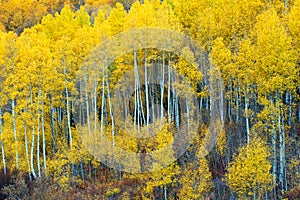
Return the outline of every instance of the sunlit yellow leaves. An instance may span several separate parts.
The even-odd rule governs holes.
[[[143,3],[145,4],[140,4],[138,1],[132,5],[132,7],[126,19],[126,29],[138,28],[147,27],[156,27],[173,29],[178,30],[179,26],[178,20],[175,16],[174,12],[170,6],[165,2],[162,4],[160,4],[160,1],[156,0],[151,1],[147,0]]]
[[[226,66],[227,65],[230,63],[231,59],[231,54],[230,50],[228,50],[223,42],[223,38],[218,38],[214,41],[213,48],[211,54],[212,60],[213,58],[212,62],[217,66],[219,70],[223,70]]]
[[[192,91],[189,92],[195,92],[197,89],[197,84],[201,81],[203,76],[202,74],[197,67],[197,66],[189,61],[186,60],[181,57],[178,59],[178,63],[176,63],[175,69],[178,74],[186,79],[186,81],[191,87]],[[188,92],[186,91],[182,91],[182,88],[181,91],[183,93]],[[180,87],[179,85],[178,87]],[[180,92],[180,90],[178,91]]]
[[[87,164],[96,168],[101,165],[80,142],[80,135],[75,127],[68,127],[68,116],[74,114],[74,97],[77,93],[77,86],[74,81],[83,62],[95,47],[103,41],[124,31],[147,27],[152,27],[175,30],[186,34],[195,39],[206,51],[201,60],[201,67],[194,63],[194,53],[187,47],[182,48],[180,52],[182,56],[155,49],[137,49],[136,60],[145,72],[155,65],[163,66],[166,73],[169,66],[186,79],[190,90],[175,81],[172,93],[179,95],[185,92],[191,94],[198,90],[202,95],[196,110],[209,117],[210,98],[207,91],[209,87],[207,75],[221,75],[220,85],[224,86],[230,108],[226,109],[225,122],[230,115],[230,124],[235,127],[222,130],[216,144],[219,156],[226,156],[226,160],[230,159],[235,147],[227,146],[237,141],[244,143],[244,135],[239,133],[239,139],[232,139],[230,131],[238,129],[242,132],[245,117],[249,120],[249,131],[253,129],[261,135],[270,137],[282,127],[273,147],[279,156],[292,157],[284,151],[279,151],[278,147],[285,148],[279,137],[287,136],[284,140],[299,146],[296,139],[291,140],[289,127],[296,127],[291,121],[298,120],[297,102],[299,83],[300,19],[300,0],[288,1],[287,9],[283,8],[285,2],[278,0],[190,0],[154,0],[136,1],[132,6],[133,0],[87,0],[83,7],[78,6],[84,3],[77,0],[24,0],[9,0],[0,2],[0,106],[3,112],[3,124],[0,137],[0,141],[4,143],[7,168],[14,169],[16,165],[16,151],[19,156],[19,170],[29,172],[37,171],[38,161],[43,165],[42,149],[45,148],[47,159],[47,174],[60,184],[61,188],[68,188],[70,183],[77,181],[79,172],[84,178],[95,169],[85,169]],[[173,132],[177,127],[166,123],[154,137],[144,138],[137,138],[127,133],[137,134],[145,132],[154,126],[148,125],[134,131],[134,125],[126,130],[122,130],[122,123],[133,123],[130,115],[126,120],[110,126],[113,116],[108,116],[103,129],[108,139],[126,152],[139,153],[144,152],[152,154],[145,159],[149,168],[162,170],[136,176],[143,183],[140,192],[147,198],[154,199],[156,190],[170,192],[174,186],[180,186],[178,196],[182,199],[202,199],[211,191],[212,185],[209,163],[202,157],[208,150],[200,145],[200,141],[206,144],[210,138],[196,138],[195,146],[200,149],[192,155],[183,155],[183,159],[170,165],[165,164],[176,159],[174,150],[170,147],[174,140]],[[231,189],[242,198],[247,196],[261,195],[271,183],[269,156],[267,145],[249,134],[251,143],[239,149],[239,153],[228,169],[227,182]],[[96,91],[88,91],[99,112],[102,103],[98,96],[103,86],[104,95],[108,96],[107,88],[115,92],[122,89],[122,79],[125,73],[133,69],[134,58],[132,52],[128,52],[112,62],[107,71],[109,86],[102,85],[103,74],[93,77],[96,72],[92,62],[87,64],[85,73],[89,85],[96,84]],[[298,157],[294,155],[286,168],[292,171],[287,173],[287,184],[291,179],[296,185],[299,177]],[[205,66],[218,69],[203,75],[198,68]],[[143,166],[137,157],[126,163],[138,163],[137,169]],[[30,169],[27,150],[30,155],[32,150],[32,164]],[[96,127],[97,119],[90,116],[93,120],[90,127]],[[14,110],[15,120],[12,113],[12,102],[16,103]],[[146,99],[144,90],[141,96],[142,103]],[[149,164],[151,159],[159,161],[153,165]],[[154,152],[169,147],[160,154]],[[121,52],[122,48],[121,44],[115,50]],[[144,79],[146,73],[142,72],[140,80]],[[44,133],[44,148],[42,142],[42,129]],[[129,175],[120,173],[120,179]],[[83,131],[88,132],[92,129],[84,127]],[[116,100],[111,100],[112,105],[117,105]],[[111,105],[106,101],[106,111]],[[18,141],[14,139],[14,127]],[[73,142],[69,141],[72,132]],[[116,176],[116,169],[111,177]],[[39,144],[36,136],[40,136]],[[16,32],[2,32],[10,30]],[[96,138],[86,137],[90,140]],[[165,78],[162,82],[167,83]]]
[[[113,9],[110,13],[110,15],[105,22],[109,24],[108,28],[109,28],[108,36],[109,35],[115,35],[123,31],[125,27],[125,20],[126,12],[122,4],[117,3],[116,8]]]
[[[188,1],[177,0],[175,3],[175,11],[184,27],[186,32],[199,41],[206,49],[210,49],[213,41],[218,37],[223,37],[226,44],[230,44],[231,48],[237,43],[239,37],[247,37],[247,32],[253,28],[256,16],[260,13],[264,6],[263,2],[254,0],[247,1],[247,0],[240,1],[236,0],[221,0],[213,1],[209,0],[201,1]]]
[[[265,143],[259,138],[254,138],[250,144],[239,149],[239,154],[235,157],[235,161],[231,163],[228,169],[227,181],[231,189],[235,192],[242,198],[249,196],[258,195],[263,195],[266,190],[268,190],[272,180],[272,177],[270,173],[271,165],[270,161],[268,159],[269,155],[269,151]]]
[[[46,13],[47,9],[44,5],[37,1],[33,0],[10,0],[8,1],[1,1],[0,4],[1,9],[0,16],[1,21],[5,27],[7,31],[13,31],[19,34],[23,31],[24,28],[32,26],[38,22]]]
[[[262,14],[258,18],[258,22],[255,27],[253,34],[257,45],[256,48],[256,52],[258,57],[256,61],[257,69],[256,67],[257,72],[255,73],[260,77],[257,79],[258,83],[258,87],[261,92],[273,92],[277,89],[283,90],[288,89],[292,90],[295,86],[294,83],[297,76],[296,63],[295,64],[296,58],[295,52],[292,48],[291,43],[291,38],[287,34],[275,10],[271,8],[271,9]]]
[[[146,185],[147,185],[145,189],[146,193],[152,193],[155,187],[159,187],[167,189],[168,184],[174,183],[176,182],[176,178],[175,177],[179,172],[179,168],[176,164],[172,164],[169,166],[165,167],[160,170],[155,171],[149,174],[148,173],[149,179],[146,183]]]
[[[255,82],[255,63],[256,53],[255,48],[251,43],[250,39],[245,40],[241,41],[240,46],[237,48],[239,49],[234,59],[236,60],[235,66],[237,70],[237,75],[242,83],[243,84],[247,84],[249,85]]]
[[[294,41],[294,42],[297,46],[298,50],[300,47],[300,1],[298,0],[296,1],[295,1],[294,5],[288,15],[288,23],[289,29],[293,37]]]
[[[233,77],[237,72],[234,71],[232,60],[232,56],[230,51],[225,45],[223,41],[223,38],[218,38],[214,41],[211,55],[210,53],[211,62],[217,70],[221,72],[223,76],[223,81],[225,81],[226,82],[230,80],[230,77]]]
[[[198,161],[195,163],[190,163],[185,166],[181,174],[180,183],[182,186],[180,190],[178,196],[179,194],[180,199],[204,199],[209,193],[212,188],[212,182],[211,180],[212,176],[209,170],[208,165],[206,158],[202,158],[202,159]]]

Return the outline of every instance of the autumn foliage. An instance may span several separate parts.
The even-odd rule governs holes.
[[[300,174],[300,64],[300,0],[281,1],[277,0],[146,0],[142,1],[126,0],[100,0],[94,1],[66,0],[0,0],[0,160],[2,197],[14,199],[53,199],[57,198],[78,199],[225,199],[233,198],[256,199],[299,198]],[[138,174],[133,174],[109,167],[99,161],[83,144],[79,129],[75,124],[75,97],[79,95],[83,102],[91,102],[97,112],[89,113],[88,108],[81,111],[87,113],[89,125],[81,128],[87,132],[98,128],[96,121],[100,121],[101,129],[114,144],[132,152],[144,153],[158,149],[177,139],[172,133],[179,128],[179,121],[188,115],[179,116],[185,105],[176,106],[176,88],[171,91],[168,87],[161,89],[153,89],[151,98],[146,95],[146,86],[135,85],[135,90],[141,92],[140,96],[133,93],[132,97],[143,103],[142,112],[156,109],[166,114],[165,124],[155,138],[140,140],[132,137],[115,124],[111,109],[110,92],[118,90],[122,85],[119,81],[128,72],[137,68],[137,62],[147,70],[160,66],[169,73],[168,67],[183,75],[196,93],[197,115],[201,124],[192,145],[180,157],[176,157],[174,148],[157,158],[163,160],[174,159],[173,163],[157,171]],[[186,35],[198,43],[203,50],[198,68],[209,67],[209,71],[205,74],[181,56],[161,49],[134,49],[117,58],[98,76],[90,72],[85,72],[85,85],[95,85],[95,91],[86,91],[78,86],[76,79],[85,60],[99,44],[125,31],[151,27],[170,29]],[[212,150],[203,153],[200,147],[206,144],[204,138],[209,133],[209,122],[213,98],[210,93],[209,76],[215,73],[220,73],[220,93],[225,97],[217,100],[223,103],[219,111],[224,124]],[[135,121],[137,106],[131,102],[130,122]],[[156,120],[154,114],[151,119],[144,116],[144,129],[151,127],[148,123]],[[153,96],[161,107],[145,105]],[[183,49],[183,53],[194,56],[194,52]]]

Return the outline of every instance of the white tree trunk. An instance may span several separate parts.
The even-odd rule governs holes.
[[[97,126],[97,77],[93,77],[95,78],[94,81],[94,131],[96,134]]]
[[[283,121],[282,117],[281,108],[279,100],[280,97],[277,90],[276,95],[276,104],[277,116],[277,120],[279,139],[279,182],[281,190],[285,190],[285,181],[284,177],[285,163],[285,151],[284,132],[284,126],[283,122],[281,125],[282,120]]]
[[[167,94],[168,98],[167,96],[168,106],[167,104],[168,108],[167,106],[168,110],[168,122],[170,125],[171,119],[171,103],[170,105],[171,99],[170,100],[171,94],[171,76],[170,61],[170,52],[168,52],[168,61],[169,59],[168,66],[168,96]]]
[[[160,84],[161,91],[160,91],[161,93],[160,95],[161,99],[160,97],[161,112],[160,110],[161,118],[165,117],[164,116],[164,104],[163,106],[164,100],[163,98],[164,94],[164,83],[165,85],[164,81],[165,82],[164,78],[165,70],[164,52],[163,50],[162,61],[162,78]]]
[[[37,139],[37,164],[38,176],[41,177],[40,162],[40,151],[39,153],[40,149],[40,107],[39,109],[40,105],[40,88],[38,91],[38,103],[37,114],[38,124]]]
[[[101,117],[100,128],[101,134],[103,133],[103,129],[104,117],[104,112],[105,96],[105,70],[103,66],[102,73],[102,95],[101,110]]]
[[[69,92],[67,87],[65,87],[66,97],[67,114],[67,118],[68,130],[69,136],[70,148],[72,151],[72,137],[71,122],[71,118],[70,114],[71,114],[70,110],[69,99]]]
[[[250,142],[250,136],[249,119],[248,110],[249,104],[248,99],[247,88],[247,84],[246,86],[244,94],[245,93],[244,101],[245,99],[245,112],[246,128],[247,140],[247,144],[251,143]]]
[[[223,85],[222,80],[223,79],[219,78],[219,84],[220,100],[219,104],[220,112],[220,119],[222,124],[224,121],[224,104],[223,100],[224,102],[223,95],[224,97],[223,90]]]
[[[238,85],[236,89],[235,90],[236,95],[235,93],[236,98],[235,96],[236,100],[236,106],[235,104],[236,108],[236,116],[235,123],[237,124],[239,121],[239,91],[240,89]]]
[[[231,117],[232,111],[232,97],[233,99],[232,90],[232,84],[229,89],[230,97],[230,99],[228,101],[228,114],[229,122],[232,122],[232,115]]]
[[[135,117],[134,121],[138,120],[137,121],[138,132],[140,132],[141,121],[140,120],[141,113],[140,112],[141,108],[142,108],[140,100],[140,95],[139,88],[140,84],[138,71],[137,54],[136,50],[134,50],[134,67],[135,85]]]
[[[90,120],[89,105],[89,99],[88,92],[87,79],[87,75],[85,71],[84,79],[85,93],[86,112],[87,118],[88,131],[89,135],[91,133]]]
[[[275,122],[272,118],[271,122],[273,127],[273,130],[272,144],[273,152],[273,158],[272,167],[273,183],[273,190],[275,197],[276,195],[276,188],[277,166],[277,146],[276,148],[277,140],[277,133],[275,127]],[[273,100],[272,98],[270,102],[272,107],[273,107]],[[274,113],[272,113],[270,114],[274,116]]]
[[[13,125],[14,141],[16,143],[18,142],[17,135],[16,121],[15,108],[15,99],[13,99],[12,102],[12,115]],[[16,147],[16,169],[18,169],[18,144]]]
[[[146,101],[146,126],[148,126],[150,117],[149,99],[148,83],[147,64],[147,51],[145,48],[144,53],[144,63],[145,79],[145,91],[146,95],[145,93]]]
[[[42,116],[41,114],[42,122],[42,145],[43,157],[43,161],[44,171],[45,175],[47,175],[47,171],[45,170],[47,170],[46,155],[46,145],[45,130],[44,109],[44,102],[42,98]]]
[[[3,172],[5,176],[6,174],[6,162],[5,153],[4,142],[2,139],[1,144],[1,150],[2,156],[3,168]],[[2,124],[3,126],[2,119],[2,110],[0,107],[0,135],[2,135]]]
[[[32,127],[32,131],[31,146],[31,163],[30,161],[31,168],[31,172],[34,179],[36,179],[36,175],[34,167],[34,151],[35,135],[35,129],[33,125]],[[33,104],[32,97],[32,86],[30,89],[30,101],[31,105]],[[34,119],[34,115],[32,109],[31,111],[32,116],[32,120]]]
[[[106,80],[108,95],[109,113],[111,118],[112,134],[112,143],[113,147],[115,144],[114,140],[115,136],[114,121],[114,118],[113,113],[112,106],[110,98],[110,91],[109,86],[108,75],[106,75]]]
[[[31,180],[30,171],[31,171],[30,166],[29,156],[28,145],[27,129],[26,119],[24,119],[24,135],[25,149],[26,159],[28,167],[28,171],[30,180]],[[26,105],[24,111],[26,114],[27,110],[27,94],[26,96]]]

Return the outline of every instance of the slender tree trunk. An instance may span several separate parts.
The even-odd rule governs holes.
[[[230,99],[228,101],[228,114],[229,122],[232,122],[232,115],[231,117],[232,111],[232,101],[233,97],[232,92],[232,85],[230,85],[229,91],[230,95]]]
[[[245,100],[245,112],[246,128],[247,140],[247,144],[251,143],[250,142],[250,134],[249,121],[248,108],[249,104],[247,91],[248,87],[246,84],[245,93],[245,98],[244,96]]]
[[[35,129],[33,124],[32,129],[31,145],[31,172],[34,179],[36,179],[36,175],[34,167],[34,152],[35,136]],[[32,85],[30,88],[30,101],[31,105],[33,105],[32,94]],[[34,120],[34,117],[33,110],[31,110],[32,120]]]
[[[105,96],[105,70],[103,66],[102,75],[102,95],[101,110],[101,117],[100,128],[101,134],[103,133],[103,129],[104,117],[104,112]]]
[[[140,133],[140,124],[141,126],[140,119],[141,119],[140,116],[141,116],[140,112],[141,108],[140,101],[140,95],[139,88],[140,84],[139,79],[138,68],[137,57],[137,53],[135,49],[134,51],[134,67],[135,83],[135,98],[134,96],[135,100],[135,121],[137,120],[138,133],[139,131]]]
[[[164,53],[165,53],[163,50],[162,59],[162,75],[160,83],[160,104],[161,112],[160,110],[161,118],[165,117],[164,116],[164,97],[163,99],[164,93],[164,83],[165,85],[164,81],[165,82],[164,78],[165,70],[165,62]]]
[[[113,112],[112,107],[111,101],[110,98],[110,90],[109,86],[108,75],[106,75],[106,80],[108,95],[108,100],[109,112],[111,120],[112,132],[112,142],[113,146],[115,145],[114,141],[115,135],[114,120]]]
[[[139,102],[139,106],[140,110],[139,108],[141,116],[140,119],[140,125],[142,126],[143,123],[146,123],[145,115],[143,106],[142,93],[144,91],[139,91],[139,97],[138,95],[139,99],[138,98]]]
[[[145,79],[145,91],[146,95],[145,93],[146,101],[146,125],[148,128],[150,116],[149,99],[148,83],[147,61],[147,49],[145,49],[144,52],[144,63]]]
[[[52,106],[52,98],[50,95],[50,110],[51,126],[52,142],[53,153],[57,152],[56,151],[56,144],[55,129],[55,121],[54,123],[55,117],[55,110],[57,110],[53,107]]]
[[[152,123],[155,124],[156,120],[155,111],[154,100],[155,102],[154,97],[152,94],[150,97],[152,108]]]
[[[28,171],[30,180],[31,180],[30,171],[31,171],[30,166],[29,156],[28,145],[27,129],[26,119],[24,119],[24,137],[25,147],[25,151],[26,159],[28,167]],[[27,102],[28,98],[26,93],[26,105],[24,109],[24,113],[27,113]]]
[[[126,90],[124,91],[123,92],[123,96],[124,110],[124,119],[125,126],[126,128],[126,123],[127,119],[126,121],[128,113],[127,108],[127,100],[126,96],[127,94]]]
[[[34,178],[35,180],[36,178],[36,174],[34,168],[34,149],[35,135],[35,131],[33,126],[32,131],[32,139],[31,143],[32,141],[31,146],[31,171],[32,175]]]
[[[284,8],[287,8],[288,5],[287,0],[284,0]]]
[[[89,98],[87,84],[87,75],[85,71],[84,79],[85,91],[85,95],[86,111],[87,119],[88,131],[89,135],[91,133],[90,120],[89,105]]]
[[[281,122],[282,126],[282,136],[281,151],[283,155],[282,156],[282,164],[283,178],[284,182],[283,185],[284,191],[287,191],[288,189],[287,185],[287,181],[286,164],[286,160],[285,149],[286,151],[285,146],[285,135],[284,120],[283,113],[281,117],[282,123]]]
[[[238,124],[239,122],[239,94],[240,88],[238,85],[236,89],[235,90],[236,95],[235,93],[236,98],[235,96],[236,100],[236,106],[235,104],[236,108],[236,116],[235,123]]]
[[[37,105],[38,103],[37,114],[38,125],[37,138],[37,164],[38,176],[41,177],[40,162],[40,107],[39,109],[40,105],[40,89],[38,89],[38,101]]]
[[[274,119],[271,120],[273,131],[272,143],[273,153],[273,158],[272,167],[273,183],[273,188],[274,196],[276,196],[276,187],[277,171],[277,146],[276,148],[277,144],[277,132],[276,132]],[[271,102],[270,102],[273,109],[273,99],[271,99]],[[271,113],[272,116],[274,116],[274,113]]]
[[[15,99],[13,99],[11,103],[12,103],[11,108],[12,106],[12,115],[13,125],[14,141],[16,143],[18,142],[17,135],[16,121],[15,106]],[[18,169],[18,145],[16,145],[16,155],[15,153],[16,157],[16,169]]]
[[[94,81],[94,131],[96,134],[97,126],[97,77],[93,77],[95,78]]]
[[[223,90],[223,85],[222,80],[220,77],[218,81],[219,83],[219,85],[220,89],[219,87],[220,97],[219,105],[220,111],[220,118],[222,124],[224,121],[224,102],[223,95],[224,97]]]
[[[42,140],[43,156],[43,160],[44,172],[46,176],[47,174],[47,166],[46,159],[47,161],[46,156],[46,145],[45,130],[45,126],[44,111],[44,101],[42,98],[42,116],[41,114],[42,122]]]
[[[279,139],[279,182],[281,190],[285,190],[284,170],[285,166],[284,165],[285,152],[284,135],[284,129],[283,131],[284,124],[282,124],[280,123],[284,120],[280,118],[282,117],[281,109],[279,99],[280,97],[278,91],[276,93],[276,104],[277,116],[277,120]]]
[[[163,186],[164,192],[164,200],[167,200],[167,186],[165,185]]]
[[[2,138],[1,145],[2,160],[3,164],[3,172],[5,176],[6,174],[6,162],[5,153],[4,142]],[[3,124],[2,119],[2,110],[0,107],[0,134],[2,137],[2,128]]]
[[[293,101],[293,97],[292,92],[289,92],[289,96],[288,94],[286,95],[290,98],[287,100],[287,104],[289,105],[289,114],[288,121],[288,125],[291,126],[292,117],[292,113],[293,105],[292,107]]]
[[[187,119],[188,133],[188,137],[190,134],[190,115],[189,110],[190,110],[189,106],[189,102],[187,97],[186,102],[187,115]]]
[[[170,61],[170,52],[168,52],[168,92],[167,96],[168,96],[167,100],[168,102],[167,106],[168,110],[168,122],[170,125],[171,119],[171,76]]]
[[[68,129],[69,137],[70,147],[72,151],[72,137],[71,122],[71,115],[70,117],[71,113],[70,108],[69,94],[68,87],[65,87],[66,96],[66,100],[67,114],[67,119]]]

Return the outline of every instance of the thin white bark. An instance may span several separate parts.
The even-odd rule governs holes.
[[[27,128],[26,119],[24,119],[24,133],[25,149],[26,159],[28,167],[28,171],[30,179],[31,181],[30,170],[31,172],[30,167],[29,155],[28,146],[28,141],[27,132]],[[26,105],[24,111],[26,114],[27,110],[27,94],[26,96]]]
[[[249,122],[248,107],[249,105],[247,93],[247,86],[246,84],[245,93],[245,98],[244,96],[245,104],[245,112],[246,128],[247,140],[247,144],[251,143],[250,142],[250,133]]]
[[[219,84],[220,100],[219,104],[220,112],[220,118],[221,122],[224,122],[224,110],[223,110],[224,108],[224,104],[223,99],[224,101],[223,96],[223,84],[221,78],[219,78]]]
[[[3,168],[3,172],[5,176],[6,174],[6,162],[5,153],[4,142],[2,139],[1,144],[1,150],[2,156]],[[2,119],[2,110],[0,107],[0,135],[2,135],[2,128],[3,124]]]
[[[67,114],[67,118],[68,130],[69,136],[70,148],[72,151],[72,137],[71,122],[71,118],[70,114],[71,114],[70,110],[69,95],[68,87],[65,87],[66,96],[66,100]]]
[[[285,181],[284,177],[285,165],[285,151],[284,132],[284,123],[281,124],[283,116],[282,116],[280,104],[279,99],[280,97],[278,91],[276,93],[276,104],[277,116],[277,120],[279,139],[279,180],[280,188],[283,190],[285,190]]]
[[[290,95],[287,95],[289,98],[288,102],[289,106],[289,114],[288,121],[288,125],[291,126],[292,116],[292,111],[293,107],[292,109],[293,100],[293,96],[291,91],[289,94]]]
[[[155,112],[154,100],[155,102],[154,97],[152,94],[150,97],[152,108],[152,123],[155,124],[156,119]]]
[[[274,119],[271,120],[273,132],[272,142],[273,154],[272,170],[273,180],[273,188],[274,186],[273,190],[275,197],[276,195],[276,184],[277,168],[277,149],[276,145],[277,141],[277,133],[275,127],[275,123]],[[270,101],[272,108],[273,106],[273,99],[271,99]],[[272,116],[274,116],[274,113],[271,113]]]
[[[283,182],[283,187],[284,191],[287,191],[288,190],[287,183],[287,178],[286,167],[286,163],[285,146],[285,135],[284,120],[283,113],[281,117],[282,123],[281,122],[282,126],[282,141],[281,145],[282,159],[283,176],[284,184]]]
[[[165,185],[163,186],[164,190],[164,200],[167,200],[167,186]]]
[[[115,136],[114,121],[113,113],[112,108],[112,106],[110,98],[110,92],[108,79],[108,75],[106,73],[106,80],[108,95],[109,111],[111,120],[112,132],[112,143],[113,147],[115,144],[114,140]]]
[[[102,96],[101,111],[101,115],[100,130],[102,134],[103,132],[103,128],[104,116],[104,112],[105,96],[105,70],[103,66],[102,73]]]
[[[230,99],[228,101],[228,114],[229,122],[232,122],[232,115],[231,117],[232,109],[232,86],[230,86],[229,91],[230,95]]]
[[[139,85],[140,86],[138,70],[137,55],[137,53],[135,49],[134,52],[134,68],[135,84],[135,102],[135,121],[137,120],[138,133],[139,131],[140,133],[140,124],[141,126],[140,119],[140,111],[141,107],[140,102]]]
[[[16,143],[18,142],[17,135],[16,125],[16,121],[15,106],[15,99],[12,100],[12,106],[11,104],[12,110],[12,115],[13,125],[14,141]],[[16,169],[18,169],[18,145],[16,145]]]
[[[38,105],[37,116],[38,124],[37,139],[37,164],[38,176],[41,177],[40,162],[40,151],[39,153],[40,149],[40,112],[39,105],[40,107],[39,103],[40,104],[39,100],[40,102],[40,88],[38,91]]]
[[[171,119],[171,107],[170,102],[171,100],[170,98],[171,94],[170,96],[171,92],[171,73],[170,66],[170,62],[168,62],[168,100],[167,98],[168,102],[168,123],[170,123]],[[170,60],[170,52],[168,52],[168,57]]]
[[[162,63],[163,63],[162,66],[162,79],[160,84],[161,92],[160,90],[161,94],[160,95],[161,99],[160,97],[161,103],[160,101],[161,107],[161,112],[160,110],[161,118],[165,117],[164,116],[164,104],[163,106],[164,100],[164,83],[165,85],[164,81],[165,82],[164,78],[165,70],[165,65],[164,56],[164,52],[163,50]]]
[[[235,123],[239,123],[239,94],[240,88],[238,85],[236,90],[235,88],[235,91],[236,95],[235,93],[236,98],[235,96],[236,100],[236,106],[235,104],[236,108],[236,116]]]
[[[52,141],[53,151],[55,154],[56,150],[56,143],[55,130],[55,126],[54,122],[55,116],[54,117],[55,112],[55,108],[50,107],[52,108],[50,108],[51,125]]]
[[[145,93],[146,101],[146,126],[148,126],[150,117],[149,99],[148,83],[147,61],[147,49],[145,49],[144,52],[144,63],[145,79],[145,91],[146,95]]]
[[[125,128],[126,126],[126,121],[128,113],[127,112],[127,102],[126,93],[126,89],[123,93],[124,107],[124,118]]]
[[[87,118],[88,131],[89,135],[91,133],[90,120],[89,105],[89,100],[87,81],[87,75],[85,71],[84,79],[85,93],[86,112]]]
[[[96,134],[97,126],[97,77],[94,77],[94,130]]]
[[[44,102],[42,98],[42,112],[41,116],[42,120],[42,146],[43,156],[43,160],[44,172],[46,176],[47,174],[47,170],[46,172],[47,168],[46,155],[46,145],[45,130],[45,124],[44,120],[45,122],[44,115]]]
[[[35,129],[33,125],[32,127],[32,131],[31,146],[31,163],[30,161],[31,168],[31,172],[34,179],[36,179],[36,175],[34,167],[34,151],[35,135]],[[32,95],[32,85],[30,88],[30,101],[31,105],[33,104]],[[31,111],[32,116],[32,120],[34,119],[34,115],[32,109]]]
[[[188,137],[190,134],[190,115],[189,111],[190,107],[189,109],[189,102],[187,97],[186,102],[187,115],[187,119],[188,131]]]

